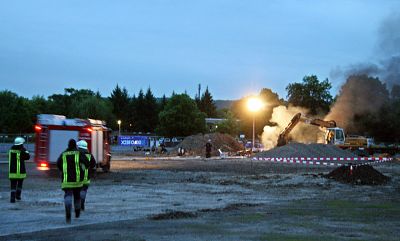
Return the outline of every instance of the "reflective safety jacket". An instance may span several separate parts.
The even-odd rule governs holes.
[[[62,182],[61,187],[62,189],[69,188],[77,188],[83,186],[84,170],[80,165],[89,166],[89,163],[86,156],[80,152],[76,149],[68,149],[61,154],[57,161],[57,165],[60,171],[62,171]]]
[[[92,170],[96,167],[96,161],[92,154],[91,154],[86,151],[82,152],[84,153],[88,160],[90,164],[89,163],[89,167],[83,167],[84,169],[84,174],[83,185],[89,185],[90,183],[91,172],[90,174],[89,171],[94,171],[96,170]]]
[[[28,151],[22,146],[24,145],[15,145],[10,148],[8,155],[9,163],[9,179],[22,179],[26,178],[26,173],[25,160],[29,160],[30,156]]]

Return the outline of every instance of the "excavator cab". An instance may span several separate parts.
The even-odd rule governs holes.
[[[325,144],[343,145],[345,142],[345,137],[344,132],[342,128],[334,127],[336,128],[327,128],[325,135]]]

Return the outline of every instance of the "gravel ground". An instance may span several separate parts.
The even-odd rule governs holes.
[[[274,148],[268,151],[262,152],[256,155],[259,157],[280,157],[284,158],[291,157],[358,157],[349,151],[341,149],[333,145],[319,144],[312,144],[294,143],[290,143],[284,146]]]
[[[63,194],[60,188],[60,179],[56,176],[49,176],[35,169],[33,162],[28,164],[28,177],[24,183],[23,200],[14,204],[9,204],[9,182],[6,176],[7,164],[0,164],[0,240],[398,240],[397,235],[400,231],[400,163],[396,161],[381,164],[375,168],[392,179],[386,184],[376,186],[344,184],[322,177],[333,169],[321,166],[307,166],[292,164],[270,163],[248,159],[223,159],[181,158],[164,159],[150,158],[136,158],[124,156],[114,156],[111,173],[99,172],[88,191],[87,208],[80,219],[73,219],[71,226],[64,223]]]

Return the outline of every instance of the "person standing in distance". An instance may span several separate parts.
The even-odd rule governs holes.
[[[83,166],[84,170],[84,177],[82,183],[83,184],[82,188],[80,192],[81,204],[81,210],[84,211],[85,209],[85,202],[87,193],[90,183],[90,179],[92,175],[92,174],[96,172],[95,167],[96,169],[96,161],[94,157],[88,150],[88,145],[86,141],[85,140],[81,140],[77,142],[77,144],[79,151],[85,155],[90,163],[88,168],[87,168]]]
[[[79,219],[80,213],[80,207],[81,203],[80,196],[80,191],[83,185],[82,183],[84,175],[84,170],[81,166],[89,167],[89,162],[84,154],[79,152],[76,145],[76,141],[74,139],[70,139],[68,143],[68,148],[63,152],[62,152],[57,161],[57,165],[58,169],[62,172],[62,182],[61,187],[64,192],[64,198],[66,217],[66,222],[69,223],[71,222],[72,198],[73,196],[74,200],[75,217]]]
[[[8,153],[9,155],[9,177],[11,185],[11,193],[10,202],[15,204],[15,200],[21,200],[22,187],[24,179],[26,178],[26,173],[25,160],[30,160],[30,155],[28,151],[24,148],[23,144],[25,143],[25,139],[21,137],[16,137],[14,141],[14,145],[10,149]]]
[[[205,146],[206,148],[206,158],[210,158],[211,156],[211,147],[212,149],[211,139],[209,139],[206,144]]]

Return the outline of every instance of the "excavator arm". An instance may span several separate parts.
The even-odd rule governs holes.
[[[319,119],[315,119],[301,118],[304,123],[313,125],[326,128],[333,128],[337,126],[335,121],[334,120],[326,121]]]
[[[278,148],[280,146],[286,145],[288,142],[288,140],[289,134],[292,130],[299,122],[301,118],[301,113],[297,113],[292,119],[286,127],[279,135],[277,143]]]
[[[300,121],[305,123],[308,124],[326,128],[331,128],[336,127],[336,123],[334,120],[326,121],[319,119],[312,119],[304,117],[301,116],[301,113],[297,113],[292,119],[286,127],[279,135],[277,143],[277,147],[282,146],[287,144],[289,139],[289,135],[290,133],[293,129]]]

